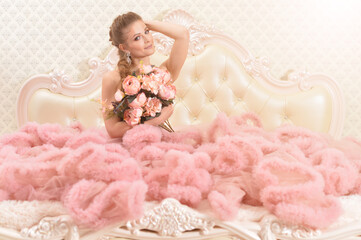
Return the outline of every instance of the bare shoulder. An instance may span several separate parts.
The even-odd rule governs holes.
[[[117,70],[113,70],[111,71],[106,72],[103,76],[103,79],[101,80],[108,82],[118,81],[117,82],[121,79],[120,78],[119,72],[115,71]]]
[[[120,77],[119,72],[115,71],[117,70],[111,70],[113,71],[106,72],[103,76],[102,81],[102,85],[105,86],[111,86],[118,85],[120,81]]]

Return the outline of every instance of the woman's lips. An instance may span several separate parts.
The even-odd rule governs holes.
[[[148,49],[152,48],[153,45],[151,45],[147,47],[144,49]]]

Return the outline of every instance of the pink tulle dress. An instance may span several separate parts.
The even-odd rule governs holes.
[[[264,207],[281,219],[294,224],[301,224],[314,228],[323,228],[329,226],[343,213],[338,196],[361,193],[361,142],[353,137],[340,140],[296,126],[283,126],[273,131],[267,131],[263,129],[257,116],[250,112],[236,117],[228,117],[222,113],[208,126],[190,126],[173,133],[168,132],[158,127],[140,124],[134,127],[126,133],[122,139],[110,139],[104,128],[84,129],[79,124],[67,127],[56,124],[44,124],[28,123],[16,132],[1,136],[0,141],[0,200],[16,199],[21,200],[52,200],[61,201],[79,226],[98,228],[110,223],[138,218],[142,215],[144,201],[158,201],[169,197],[174,198],[187,205],[196,208],[205,202],[215,218],[226,220],[234,219],[241,204],[247,204]]]

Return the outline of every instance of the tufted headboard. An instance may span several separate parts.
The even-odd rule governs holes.
[[[306,72],[295,72],[289,75],[287,80],[276,79],[271,76],[268,61],[265,57],[255,58],[241,45],[225,34],[216,30],[211,26],[201,24],[195,21],[193,17],[183,10],[169,11],[162,20],[185,25],[190,31],[190,44],[189,53],[183,68],[175,84],[177,88],[177,95],[174,113],[170,119],[172,126],[176,129],[184,125],[210,122],[220,112],[224,112],[230,115],[236,115],[247,111],[251,111],[259,115],[265,128],[271,130],[284,123],[289,123],[306,127],[315,131],[328,133],[337,138],[341,135],[344,117],[344,100],[338,84],[329,77],[322,74],[310,74]],[[114,68],[118,60],[117,49],[113,47],[103,61],[96,57],[89,60],[91,75],[86,79],[79,82],[73,82],[64,72],[55,70],[49,74],[39,74],[28,79],[20,90],[17,101],[17,119],[19,127],[28,121],[36,121],[40,123],[53,122],[67,125],[76,120],[81,122],[85,127],[100,126],[104,125],[100,109],[100,104],[95,101],[101,94],[101,81],[104,73]],[[165,60],[170,51],[172,43],[171,39],[159,33],[153,33],[156,48],[156,52],[151,58],[152,64],[158,65]]]

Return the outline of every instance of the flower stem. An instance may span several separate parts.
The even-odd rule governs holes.
[[[167,119],[165,122],[160,125],[158,125],[169,132],[174,132],[173,128],[172,128],[170,123]]]

